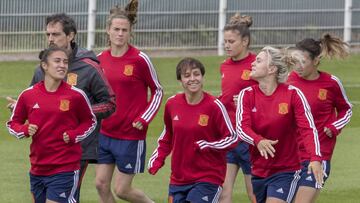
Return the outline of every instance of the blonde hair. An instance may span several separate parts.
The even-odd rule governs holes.
[[[252,22],[252,17],[247,15],[242,15],[241,17],[240,13],[236,13],[235,15],[231,17],[229,23],[225,25],[224,30],[225,31],[238,31],[239,35],[243,38],[248,36],[249,42],[247,46],[249,46],[251,40],[249,27],[252,25],[253,21]]]
[[[305,60],[305,58],[303,54],[300,50],[295,47],[287,47],[286,50],[287,52],[290,56],[295,62],[295,64],[298,63],[302,66],[304,66]]]
[[[296,59],[294,59],[286,49],[278,49],[273,47],[267,46],[266,46],[259,52],[264,52],[267,54],[268,58],[268,64],[269,66],[273,65],[278,68],[277,69],[277,73],[276,77],[278,82],[281,83],[285,82],[290,71],[291,67],[293,67],[296,63]]]

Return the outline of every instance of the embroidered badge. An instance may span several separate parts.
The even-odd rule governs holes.
[[[69,109],[70,101],[68,100],[60,100],[60,104],[59,109],[62,111],[68,111]]]
[[[77,81],[78,75],[74,73],[68,73],[67,76],[67,83],[70,85],[75,86],[77,85]]]
[[[278,113],[283,115],[288,113],[288,104],[286,103],[280,103],[279,105],[279,109]]]
[[[326,100],[327,96],[327,90],[325,89],[319,89],[318,96],[319,99],[322,100]]]
[[[204,114],[200,114],[198,124],[201,126],[207,126],[208,124],[209,116]]]
[[[246,80],[250,80],[250,72],[252,71],[248,70],[244,70],[241,76],[241,79]]]
[[[123,71],[124,75],[128,76],[132,76],[133,74],[133,69],[134,69],[133,65],[125,65],[124,69],[124,73]]]

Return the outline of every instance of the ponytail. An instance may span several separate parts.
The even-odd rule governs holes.
[[[339,37],[326,33],[319,40],[311,39],[313,38],[308,38],[304,39],[296,44],[296,48],[297,48],[303,51],[307,51],[312,60],[313,60],[318,57],[320,58],[324,57],[331,58],[344,58],[349,55],[349,46],[346,42],[342,41]]]
[[[113,19],[118,18],[127,19],[129,22],[131,26],[131,27],[136,24],[137,20],[138,2],[138,0],[130,0],[130,1],[126,6],[125,8],[121,7],[122,6],[117,5],[110,9],[110,14],[106,22],[107,29],[108,28],[112,25],[111,24]]]
[[[333,36],[328,33],[326,33],[320,38],[321,52],[320,57],[335,58],[342,58],[342,59],[348,56],[349,54],[349,45],[341,39],[335,36]]]

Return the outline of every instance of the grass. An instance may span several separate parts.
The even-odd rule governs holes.
[[[354,55],[345,61],[327,61],[323,62],[320,68],[333,74],[340,78],[345,86],[346,91],[349,98],[354,104],[352,121],[343,131],[339,137],[333,158],[331,174],[317,202],[327,203],[338,202],[359,202],[360,196],[360,173],[357,172],[360,167],[360,154],[357,146],[360,141],[358,134],[360,130],[360,110],[359,106],[360,102],[360,72],[358,67],[360,63],[360,55]],[[0,122],[3,127],[0,128],[0,158],[1,162],[0,169],[0,202],[8,203],[23,202],[31,202],[31,196],[29,190],[29,182],[28,171],[30,166],[28,157],[30,140],[18,140],[8,134],[5,124],[11,114],[5,107],[7,103],[4,97],[9,96],[15,97],[24,89],[29,85],[33,72],[37,62],[21,62],[0,62]],[[157,202],[167,202],[167,193],[170,171],[168,163],[171,161],[168,157],[166,166],[160,170],[156,176],[152,176],[146,173],[136,176],[134,185],[141,189]],[[164,104],[167,97],[181,91],[181,87],[176,80],[175,71],[175,67],[180,58],[156,58],[152,60],[158,72],[159,77],[165,92]],[[199,57],[206,67],[205,82],[204,89],[216,95],[219,94],[220,86],[220,81],[219,66],[224,57]],[[94,184],[95,173],[93,164],[88,169],[82,187],[82,203],[93,203],[98,202],[97,193]],[[147,159],[156,147],[156,141],[163,127],[162,120],[163,105],[158,115],[151,124],[148,132],[147,147]],[[242,175],[239,175],[235,188],[234,195],[234,202],[248,202],[243,184]]]

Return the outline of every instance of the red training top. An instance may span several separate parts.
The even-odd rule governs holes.
[[[352,115],[352,106],[347,97],[341,82],[337,77],[324,72],[319,72],[320,74],[319,78],[315,80],[306,80],[298,76],[297,72],[292,72],[289,77],[287,82],[299,88],[304,94],[309,103],[316,127],[319,134],[319,138],[321,149],[321,153],[324,160],[331,160],[332,155],[334,150],[337,136],[345,126],[345,125],[349,123]],[[305,144],[300,138],[300,156],[302,161],[310,160],[310,153],[306,152]],[[330,138],[323,132],[325,127],[329,128],[334,136]]]
[[[96,127],[96,118],[92,112],[90,104],[84,92],[77,88],[71,86],[62,81],[56,92],[48,92],[45,88],[44,82],[42,81],[27,89],[21,93],[15,106],[11,118],[7,123],[7,127],[10,133],[18,138],[29,137],[28,124],[34,124],[38,126],[38,130],[32,137],[32,142],[30,146],[30,156],[31,168],[30,173],[34,175],[47,176],[56,174],[62,172],[68,172],[80,169],[81,147],[79,142],[86,138]],[[70,136],[70,142],[66,144],[63,138],[64,131]]]
[[[160,106],[162,100],[163,94],[162,86],[159,83],[156,72],[150,60],[146,54],[129,45],[128,51],[122,57],[113,57],[111,54],[111,50],[106,50],[99,54],[98,58],[105,75],[109,82],[116,96],[116,111],[109,117],[103,120],[102,119],[101,133],[112,138],[130,140],[145,140],[148,125],[155,116]],[[131,123],[140,121],[144,127],[144,130],[139,130],[133,127]],[[151,97],[148,101],[148,87],[151,92]]]

